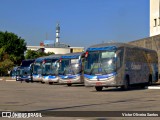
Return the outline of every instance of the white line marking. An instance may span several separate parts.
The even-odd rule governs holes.
[[[15,80],[4,80],[7,81],[17,81]]]
[[[149,86],[148,89],[160,89],[160,86]]]

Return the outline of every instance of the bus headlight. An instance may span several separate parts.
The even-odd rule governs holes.
[[[31,78],[31,76],[28,76],[28,78]]]

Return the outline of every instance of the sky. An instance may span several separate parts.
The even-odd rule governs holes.
[[[57,23],[59,23],[61,28],[60,33],[60,42],[67,44],[73,47],[84,47],[86,48],[92,45],[107,42],[127,42],[144,38],[149,36],[149,0],[0,0],[0,31],[5,31],[12,32],[24,39],[28,46],[37,46],[46,39],[52,40],[56,40],[55,28]]]

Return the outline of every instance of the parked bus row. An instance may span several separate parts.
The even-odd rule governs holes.
[[[138,47],[123,43],[105,43],[103,44],[99,44],[91,46],[87,48],[86,52],[76,53],[71,53],[60,55],[57,54],[38,58],[34,60],[25,60],[23,61],[21,66],[14,69],[12,73],[14,77],[16,70],[16,80],[24,81],[29,82],[38,81],[42,83],[50,83],[48,84],[60,83],[67,84],[69,87],[73,84],[80,83],[86,86],[94,86],[97,91],[101,91],[105,87],[120,87],[123,89],[128,89],[132,85],[139,85],[142,87],[158,82],[158,57],[156,51]],[[25,66],[23,65],[26,61],[27,65]],[[30,61],[30,64],[27,64]]]

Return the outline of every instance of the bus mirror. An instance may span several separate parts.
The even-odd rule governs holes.
[[[43,64],[47,63],[46,62],[45,59],[42,63]]]
[[[88,52],[86,52],[85,55],[85,57],[88,57]]]
[[[62,63],[60,62],[62,62],[62,58],[60,58],[58,62]]]

